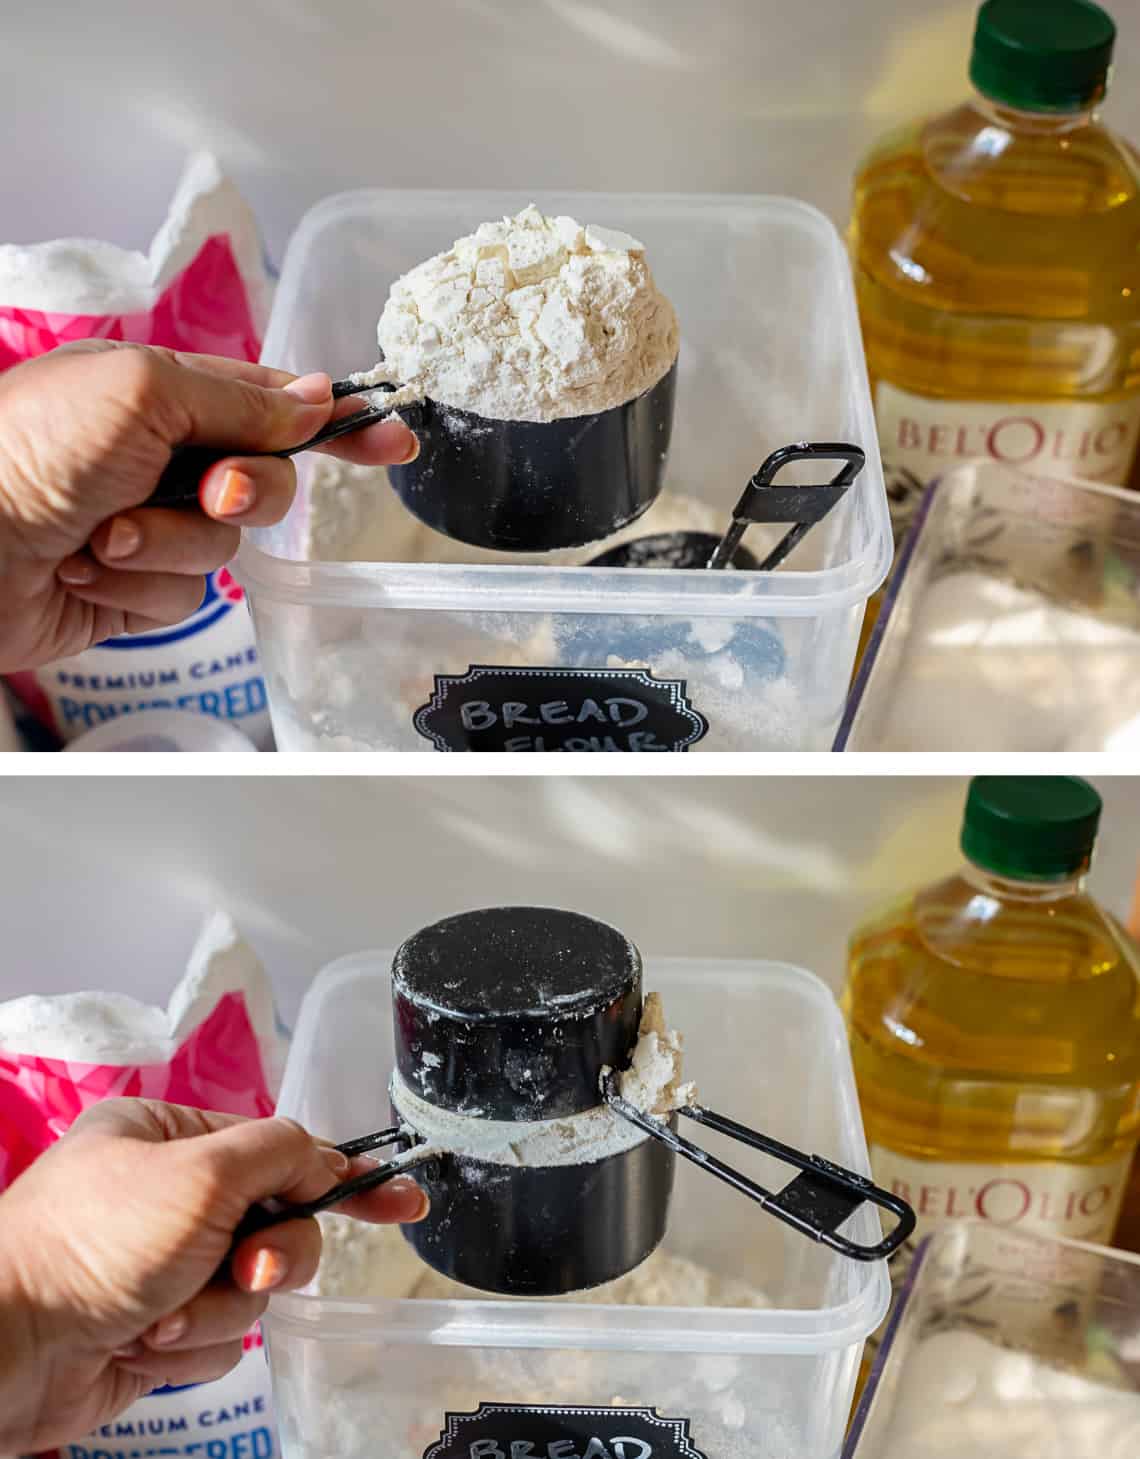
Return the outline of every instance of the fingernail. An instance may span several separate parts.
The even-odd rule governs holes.
[[[326,403],[331,395],[332,382],[330,376],[323,372],[316,372],[299,377],[282,387],[284,391],[306,404],[315,405]]]
[[[421,445],[419,439],[414,433],[409,430],[410,442],[407,453],[397,464],[404,465],[409,464],[415,460],[420,453]]]
[[[322,1147],[322,1154],[331,1173],[338,1177],[346,1176],[351,1166],[351,1160],[340,1151],[332,1147]]]
[[[250,1290],[254,1292],[262,1292],[271,1290],[279,1286],[284,1280],[288,1271],[288,1264],[283,1252],[276,1248],[264,1247],[258,1253],[254,1265],[250,1283]]]
[[[235,468],[230,468],[225,471],[220,484],[213,496],[212,509],[217,516],[236,516],[244,513],[252,507],[256,499],[256,487],[252,478],[245,473]]]
[[[407,1202],[410,1208],[408,1214],[401,1219],[401,1224],[408,1224],[420,1221],[427,1215],[430,1208],[430,1200],[426,1192],[409,1176],[398,1176],[390,1184],[389,1189],[391,1194]]]
[[[184,1312],[176,1312],[165,1317],[155,1324],[147,1338],[151,1345],[161,1347],[170,1345],[179,1341],[188,1330],[189,1320]]]
[[[57,577],[66,584],[73,585],[87,585],[94,581],[96,574],[96,566],[86,559],[74,558],[60,564],[57,569]]]
[[[141,1341],[136,1341],[116,1350],[111,1354],[114,1358],[122,1360],[128,1360],[138,1358],[143,1353],[143,1345]]]
[[[142,541],[142,533],[138,526],[130,519],[122,518],[115,518],[110,525],[104,549],[104,556],[113,559],[120,559],[130,556],[138,550]]]

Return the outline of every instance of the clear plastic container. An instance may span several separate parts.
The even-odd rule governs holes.
[[[495,1404],[655,1407],[662,1417],[688,1419],[692,1448],[711,1459],[834,1459],[841,1445],[863,1342],[884,1316],[888,1299],[887,1267],[851,1262],[795,1235],[741,1196],[681,1161],[665,1247],[767,1292],[772,1309],[596,1306],[560,1301],[342,1301],[300,1293],[273,1298],[266,1326],[285,1459],[371,1459],[379,1452],[419,1457],[439,1439],[449,1413]],[[813,976],[783,964],[665,959],[648,962],[644,987],[661,991],[670,1020],[685,1033],[687,1066],[706,1103],[866,1174],[868,1163],[842,1021],[830,992]],[[342,959],[320,975],[304,1001],[294,1036],[278,1109],[328,1137],[341,1140],[387,1124],[392,1053],[388,954],[374,953]],[[758,1156],[746,1168],[780,1187],[792,1173]],[[857,1240],[876,1240],[877,1217],[866,1207],[850,1223]],[[741,1147],[728,1145],[725,1157],[741,1164]],[[664,1447],[660,1459],[692,1450]]]
[[[866,600],[886,576],[891,554],[889,520],[848,265],[837,232],[821,214],[793,200],[761,198],[541,194],[542,208],[628,228],[645,242],[655,276],[678,310],[682,335],[676,419],[665,487],[714,504],[725,524],[748,478],[774,448],[801,440],[854,442],[868,458],[855,487],[777,572],[757,574],[496,564],[307,562],[306,460],[298,502],[281,527],[248,534],[238,566],[252,603],[278,745],[283,750],[420,750],[449,747],[412,722],[443,676],[465,676],[472,665],[496,665],[523,681],[516,699],[531,705],[593,691],[596,697],[638,691],[631,679],[567,686],[535,669],[641,667],[674,684],[695,713],[693,737],[662,730],[657,739],[703,750],[826,749],[840,720]],[[341,374],[370,367],[376,356],[375,324],[393,278],[486,219],[518,210],[532,200],[527,194],[363,191],[327,199],[304,217],[286,257],[262,357],[276,366]],[[608,748],[606,734],[587,721],[579,732],[520,731],[512,748]],[[786,529],[758,528],[746,539],[763,549]],[[797,467],[788,482],[819,479]],[[638,748],[615,734],[618,749]],[[739,650],[722,646],[736,632]]]
[[[1030,1235],[987,1223],[961,1222],[945,1227],[919,1248],[853,1421],[843,1459],[1065,1459],[1133,1459],[1140,1450],[1140,1259],[1106,1248]]]
[[[1063,751],[1140,749],[1140,493],[1071,479],[1046,479],[989,462],[976,462],[949,472],[928,491],[891,583],[834,746],[850,751]]]

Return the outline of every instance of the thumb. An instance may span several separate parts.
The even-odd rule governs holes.
[[[280,387],[269,387],[197,367],[183,359],[158,356],[155,361],[159,393],[172,407],[160,413],[159,426],[167,422],[168,446],[191,443],[237,451],[268,452],[299,445],[319,430],[331,416],[334,406],[329,375],[320,373],[299,377]]]
[[[274,1196],[290,1202],[305,1202],[323,1195],[348,1173],[350,1162],[335,1149],[318,1141],[293,1120],[280,1117],[241,1120],[179,1143],[181,1151],[188,1160],[208,1162],[214,1186],[237,1222],[251,1205]]]

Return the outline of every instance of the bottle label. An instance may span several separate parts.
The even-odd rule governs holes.
[[[925,487],[949,468],[971,460],[986,459],[1045,477],[1077,477],[1119,487],[1126,483],[1140,438],[1140,395],[1109,402],[1085,401],[996,403],[921,397],[881,380],[876,388],[876,416],[896,542],[909,528]]]
[[[1007,1164],[963,1164],[907,1158],[878,1145],[871,1148],[872,1169],[877,1183],[911,1203],[918,1218],[917,1239],[928,1234],[934,1225],[957,1219],[984,1220],[1007,1228],[1094,1243],[1109,1242],[1118,1216],[1130,1168],[1130,1155],[1095,1165],[1042,1162]]]

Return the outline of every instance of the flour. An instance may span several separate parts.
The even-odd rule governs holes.
[[[569,217],[546,218],[532,205],[514,217],[487,223],[398,279],[392,286],[377,331],[383,364],[357,378],[361,384],[389,381],[401,386],[402,400],[428,399],[492,419],[540,422],[581,416],[611,409],[647,391],[663,377],[678,357],[678,327],[674,311],[654,283],[640,242],[618,231],[580,225]]]
[[[560,1166],[591,1163],[625,1151],[649,1138],[647,1134],[604,1104],[572,1116],[540,1121],[496,1121],[455,1113],[418,1097],[396,1073],[389,1088],[393,1107],[408,1126],[431,1145],[499,1165],[516,1166]],[[681,1034],[667,1027],[660,994],[649,993],[644,1000],[641,1022],[629,1069],[619,1076],[619,1093],[638,1109],[660,1120],[697,1099],[695,1085],[681,1081],[683,1045]]]
[[[630,1067],[619,1076],[619,1090],[622,1097],[641,1111],[663,1119],[674,1111],[696,1102],[697,1095],[694,1083],[682,1083],[683,1040],[680,1033],[667,1027],[661,996],[652,992],[645,997],[638,1040],[633,1051]]]
[[[1032,1459],[1132,1459],[1140,1450],[1140,1393],[1096,1382],[1093,1378],[1052,1366],[1028,1353],[1004,1349],[971,1332],[956,1330],[937,1334],[920,1343],[909,1358],[898,1382],[898,1397],[881,1452],[883,1459]]]
[[[944,575],[929,584],[912,608],[900,665],[889,681],[890,700],[869,726],[875,742],[858,746],[880,750],[977,750],[1062,751],[1104,748],[1117,731],[1140,715],[1140,632],[1136,625],[1110,621],[985,573],[969,571]]]

